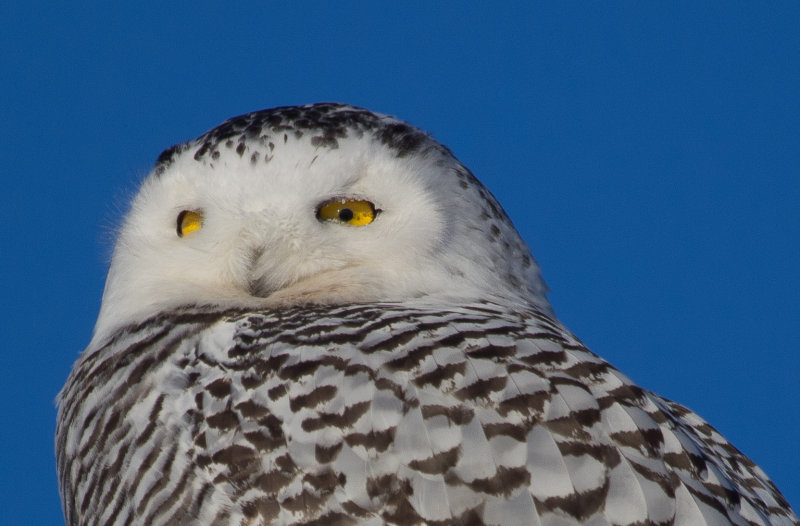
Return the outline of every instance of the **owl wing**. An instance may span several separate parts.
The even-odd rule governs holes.
[[[515,312],[490,304],[448,308],[389,304],[299,308],[283,311],[206,313],[199,309],[173,313],[124,331],[105,347],[80,359],[61,397],[58,446],[61,486],[78,488],[64,497],[68,517],[134,518],[148,524],[647,524],[799,524],[786,502],[764,474],[693,412],[640,388],[587,349],[557,322],[534,310]]]

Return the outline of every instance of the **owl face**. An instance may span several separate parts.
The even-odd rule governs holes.
[[[489,192],[444,148],[422,132],[400,121],[348,106],[314,105],[257,112],[233,119],[197,139],[166,151],[142,186],[123,225],[110,269],[95,335],[168,308],[183,305],[212,305],[263,308],[310,303],[387,302],[440,297],[472,299],[495,295],[525,299],[533,293],[546,303],[536,264],[506,216]]]

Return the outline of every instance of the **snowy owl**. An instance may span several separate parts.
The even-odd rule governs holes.
[[[693,412],[638,386],[584,346],[554,317],[536,261],[495,198],[448,150],[425,133],[401,121],[352,106],[326,103],[261,111],[232,118],[198,138],[163,151],[132,204],[116,245],[93,338],[75,365],[59,397],[56,452],[63,507],[68,525],[465,524],[523,525],[798,524],[798,518],[764,472]]]

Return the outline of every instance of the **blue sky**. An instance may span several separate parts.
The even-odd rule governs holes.
[[[433,133],[482,179],[505,207],[543,267],[557,314],[584,342],[640,384],[693,408],[767,471],[795,508],[800,507],[800,456],[798,450],[800,383],[800,242],[800,5],[796,2],[618,2],[460,3],[334,2],[140,2],[114,7],[109,2],[4,2],[0,10],[0,151],[3,163],[0,213],[3,358],[0,508],[9,524],[62,524],[54,464],[54,399],[79,351],[88,343],[99,303],[114,232],[131,194],[163,148],[198,135],[230,116],[271,106],[337,100],[396,115]]]

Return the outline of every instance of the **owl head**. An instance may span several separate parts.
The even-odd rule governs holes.
[[[539,268],[505,212],[488,190],[443,146],[422,131],[392,117],[341,104],[325,103],[258,111],[230,119],[196,139],[165,150],[142,185],[121,228],[114,251],[95,332],[96,341],[122,325],[138,322],[156,313],[185,305],[256,308],[277,308],[306,304],[422,301],[457,304],[468,301],[502,299],[549,309]]]

